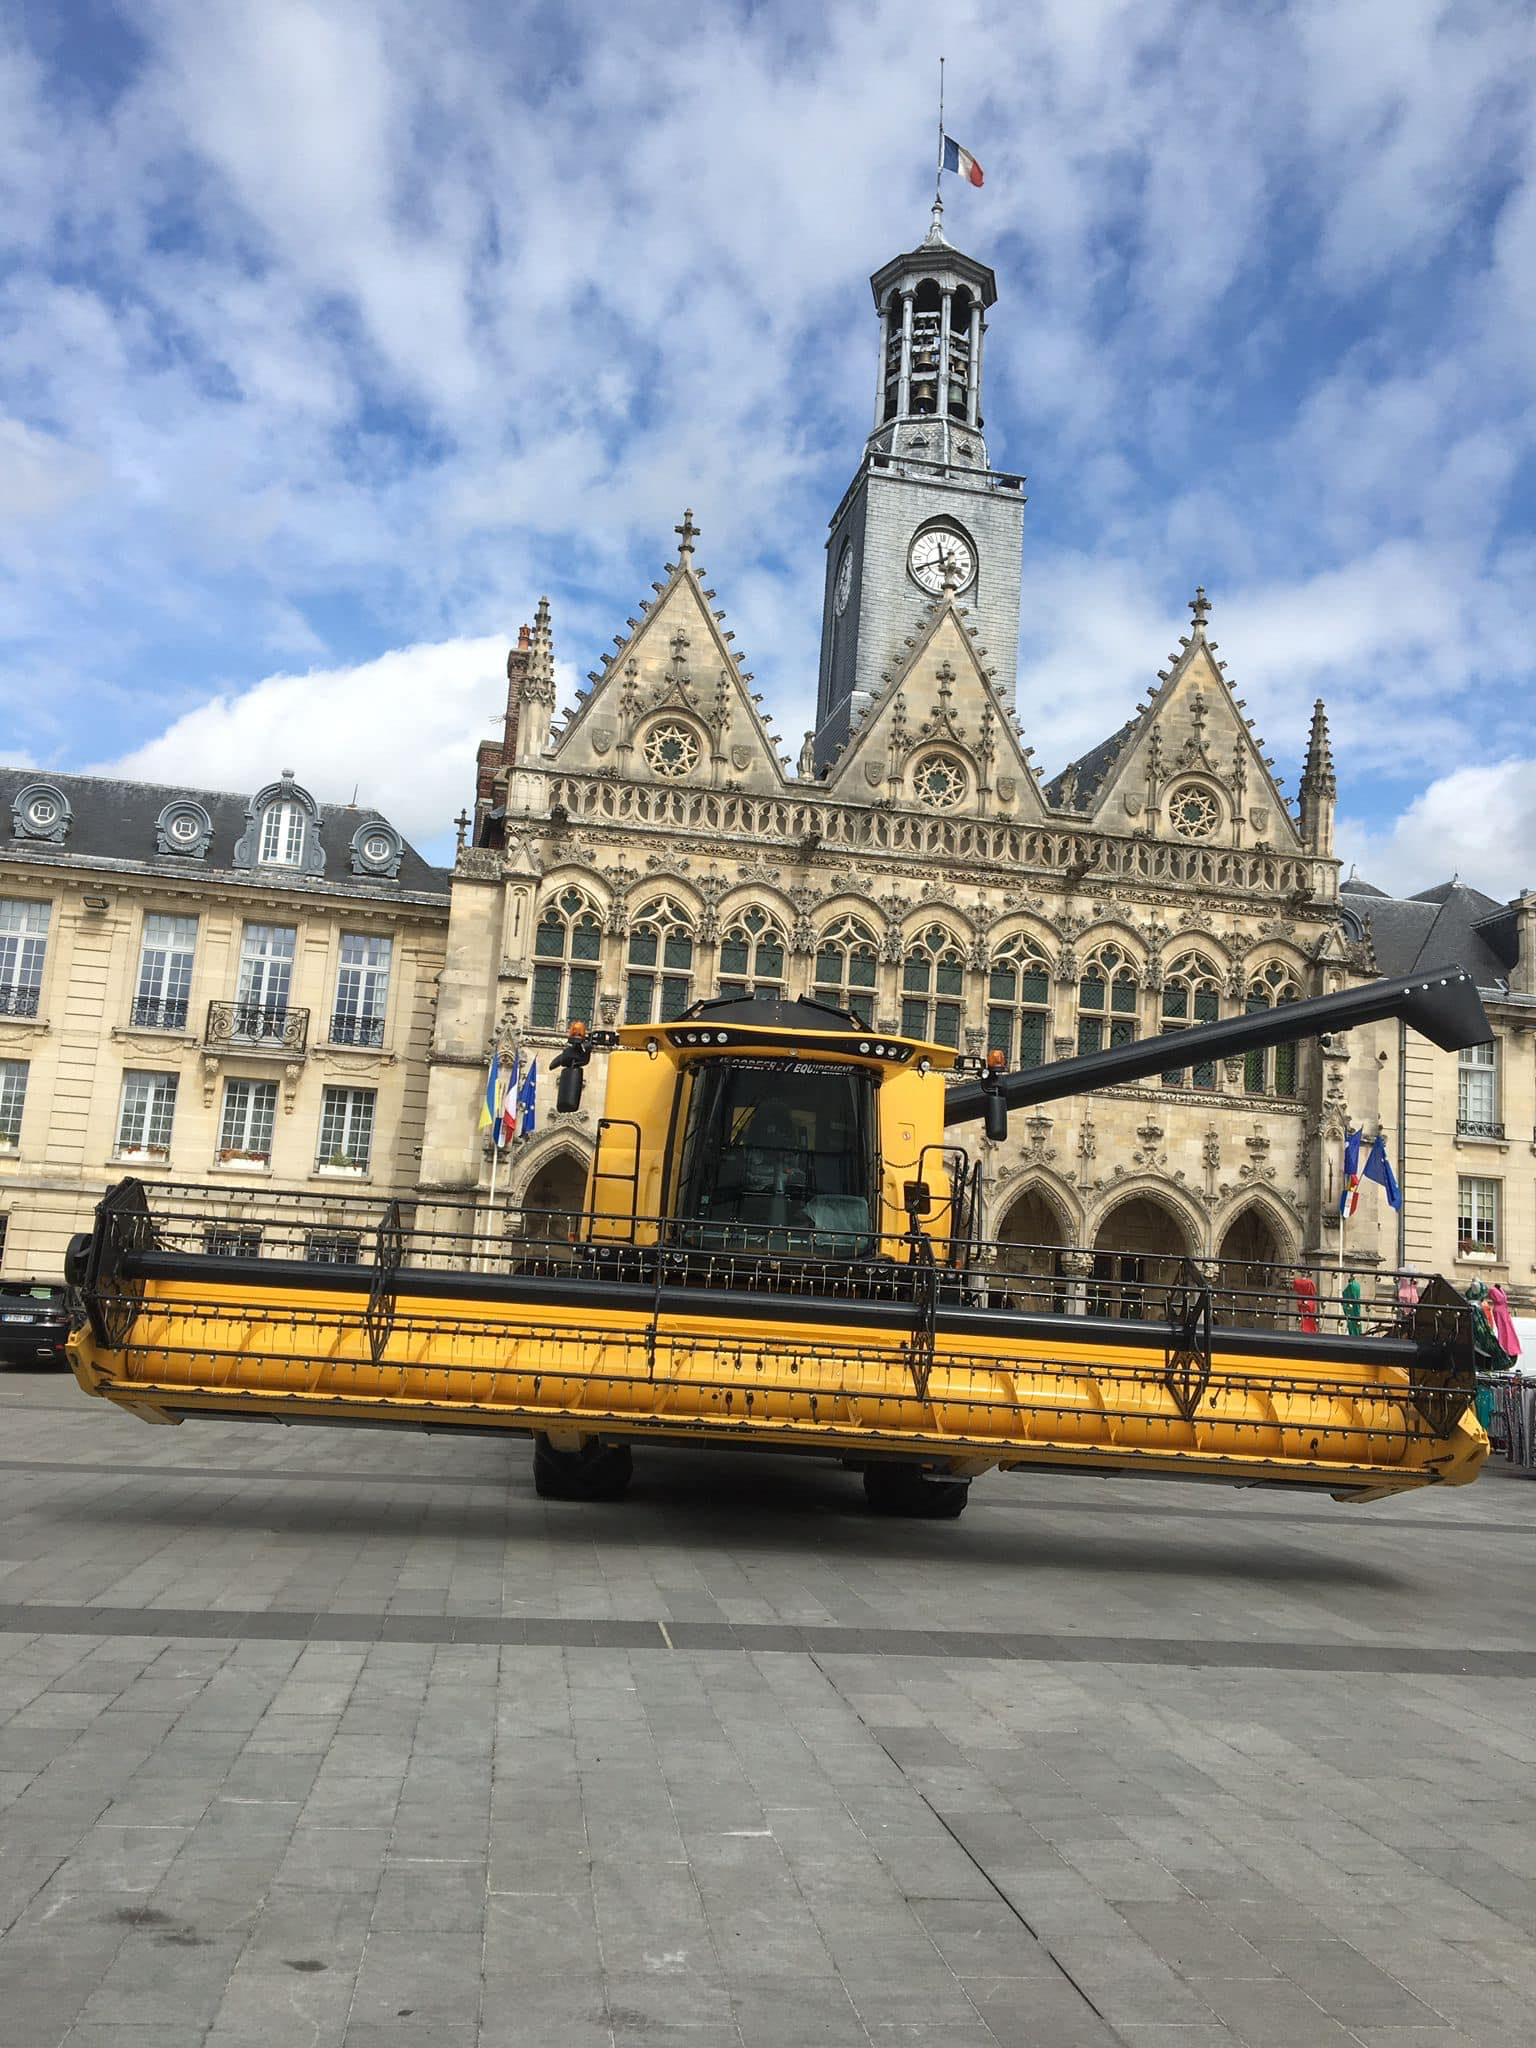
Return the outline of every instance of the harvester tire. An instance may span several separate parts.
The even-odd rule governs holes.
[[[867,1506],[872,1513],[885,1516],[933,1519],[955,1519],[965,1510],[969,1492],[970,1481],[929,1475],[909,1464],[883,1463],[866,1467],[863,1477]]]
[[[633,1466],[632,1452],[628,1444],[606,1445],[594,1440],[571,1452],[554,1448],[543,1435],[535,1437],[533,1469],[536,1494],[543,1499],[588,1502],[616,1501],[622,1497],[630,1484]]]

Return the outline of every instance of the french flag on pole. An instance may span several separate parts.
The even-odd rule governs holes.
[[[946,134],[943,139],[943,169],[959,174],[976,188],[984,185],[984,173],[980,164],[972,155]]]

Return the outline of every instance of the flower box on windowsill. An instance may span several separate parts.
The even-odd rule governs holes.
[[[215,1160],[216,1166],[238,1171],[255,1172],[269,1172],[271,1165],[271,1154],[233,1149],[220,1149]]]
[[[1496,1249],[1471,1242],[1463,1242],[1458,1245],[1457,1261],[1483,1264],[1499,1264],[1499,1255]]]
[[[169,1165],[169,1146],[126,1148],[117,1149],[112,1156],[112,1163],[140,1167],[163,1167]]]
[[[343,1154],[334,1154],[316,1162],[315,1173],[320,1176],[359,1179],[366,1178],[368,1169],[365,1164],[360,1163]]]

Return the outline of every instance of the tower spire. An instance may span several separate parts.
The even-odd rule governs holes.
[[[1324,700],[1320,698],[1315,701],[1306,756],[1299,788],[1301,833],[1304,846],[1309,853],[1331,857],[1337,785]]]

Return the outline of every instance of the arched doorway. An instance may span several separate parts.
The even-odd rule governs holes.
[[[1265,1312],[1265,1303],[1272,1303],[1293,1259],[1267,1211],[1256,1202],[1244,1208],[1230,1221],[1217,1246],[1218,1276],[1216,1283],[1222,1317],[1241,1323],[1272,1323],[1274,1314]]]
[[[527,1183],[518,1206],[522,1236],[535,1242],[568,1246],[579,1230],[585,1199],[587,1168],[585,1158],[564,1146],[544,1160]]]
[[[1189,1231],[1173,1207],[1151,1194],[1138,1194],[1119,1202],[1103,1219],[1094,1237],[1093,1274],[1089,1289],[1088,1312],[1132,1321],[1162,1316],[1164,1291],[1175,1281],[1180,1260],[1191,1255],[1194,1248]]]
[[[1038,1186],[1022,1191],[1005,1212],[997,1229],[995,1270],[1004,1278],[1002,1291],[1010,1304],[1031,1309],[1061,1312],[1068,1306],[1065,1288],[1060,1276],[1060,1252],[1070,1239],[1058,1209]]]

